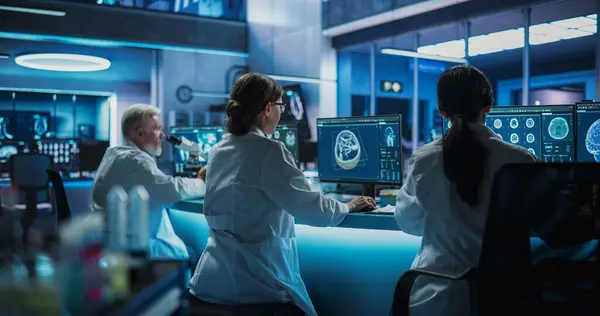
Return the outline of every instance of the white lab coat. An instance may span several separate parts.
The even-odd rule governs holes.
[[[190,284],[190,293],[205,301],[218,304],[271,303],[290,302],[296,305],[309,315],[317,315],[300,274],[295,234],[294,217],[314,226],[335,226],[342,222],[349,210],[345,204],[322,195],[317,191],[311,190],[309,182],[295,165],[294,158],[281,142],[269,139],[256,127],[248,135],[227,137],[213,148],[207,166],[207,188],[204,211],[210,230],[207,245],[198,263]]]
[[[496,172],[502,165],[510,163],[529,163],[537,160],[526,150],[503,141],[483,124],[468,124],[489,151],[487,167],[480,188],[480,204],[472,209],[457,196],[454,186],[446,177],[443,171],[442,140],[435,141],[420,148],[410,159],[406,182],[402,187],[397,197],[395,218],[401,230],[412,235],[423,236],[421,246],[411,267],[456,275],[478,265],[493,179]],[[419,277],[413,288],[411,300],[411,315],[426,315],[430,316],[441,315],[469,315],[469,304],[468,286],[463,282],[452,282],[428,277]]]
[[[189,255],[184,243],[174,232],[165,208],[179,200],[204,197],[205,185],[201,179],[174,177],[165,174],[158,168],[155,158],[127,141],[124,145],[109,148],[106,152],[99,167],[94,181],[92,193],[92,211],[103,211],[106,206],[108,192],[114,185],[121,185],[127,193],[134,185],[143,185],[150,195],[149,208],[149,257],[155,259],[187,259]],[[136,219],[132,219],[131,223]]]

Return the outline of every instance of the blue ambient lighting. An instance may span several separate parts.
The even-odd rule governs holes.
[[[74,72],[87,72],[107,70],[111,64],[109,60],[99,57],[86,55],[70,54],[45,53],[43,54],[28,54],[19,56],[15,58],[15,62],[20,66],[35,69],[51,71]]]
[[[16,33],[12,32],[0,32],[0,38],[40,41],[55,41],[69,44],[93,46],[104,47],[130,47],[150,49],[159,49],[177,51],[198,53],[203,54],[229,56],[247,58],[248,54],[243,52],[209,49],[190,47],[147,43],[94,39],[49,35]]]

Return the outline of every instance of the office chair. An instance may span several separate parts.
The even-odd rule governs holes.
[[[59,172],[53,169],[47,169],[46,172],[49,179],[52,185],[53,207],[57,215],[58,223],[62,223],[71,219],[71,213],[62,178]]]
[[[15,205],[15,209],[23,212],[21,219],[21,224],[23,228],[23,238],[26,239],[30,228],[39,213],[52,213],[49,198],[49,179],[46,173],[46,169],[52,168],[52,157],[48,155],[44,155],[28,153],[23,153],[10,156],[9,163],[11,184],[19,193],[20,199],[24,200],[24,204],[19,204]],[[41,229],[45,232],[55,229],[53,227],[46,227]]]
[[[600,305],[597,298],[600,293],[600,265],[597,260],[600,251],[597,244],[600,233],[600,190],[600,164],[514,164],[503,166],[496,175],[491,195],[488,218],[486,224],[479,264],[460,275],[448,275],[419,270],[409,270],[400,277],[395,290],[391,315],[409,315],[409,304],[413,284],[418,276],[430,276],[450,280],[468,282],[470,289],[471,315],[508,315],[512,314],[549,315],[599,315]],[[535,263],[532,253],[530,239],[532,235],[540,238],[553,249],[559,249],[583,245],[591,241],[596,242],[593,252],[576,260],[563,257],[547,258]]]

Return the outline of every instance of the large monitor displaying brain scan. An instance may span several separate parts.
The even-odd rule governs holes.
[[[178,137],[184,137],[191,141],[201,145],[203,153],[207,158],[213,146],[217,144],[225,133],[223,126],[204,126],[202,127],[177,127],[171,129],[171,135]],[[206,165],[207,161],[200,157],[191,156],[188,151],[181,150],[173,146],[173,158],[175,174],[179,176],[194,176],[201,167]]]
[[[577,162],[600,162],[600,102],[576,103],[576,115],[577,137],[577,146],[578,150],[577,157]]]
[[[283,86],[284,93],[282,100],[286,107],[285,111],[281,115],[281,124],[297,124],[298,136],[301,140],[311,138],[311,133],[308,122],[305,102],[301,87],[300,85]]]
[[[318,146],[318,161],[319,179],[324,182],[342,182],[370,184],[400,184],[402,180],[401,171],[401,115],[391,116],[356,117],[342,118],[317,118]]]
[[[503,106],[493,107],[486,118],[486,125],[501,138],[509,143],[523,147],[536,156],[543,162],[575,162],[575,134],[573,118],[573,105],[553,105],[551,106]]]
[[[281,125],[277,126],[274,134],[270,134],[266,135],[268,138],[276,140],[281,141],[294,157],[297,167],[299,164],[299,156],[298,135],[297,124],[290,124],[288,125]]]

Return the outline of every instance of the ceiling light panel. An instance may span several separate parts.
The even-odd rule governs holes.
[[[530,26],[530,36],[529,41],[531,45],[538,45],[587,36],[597,33],[597,14],[577,17],[546,23]],[[524,47],[524,27],[482,35],[476,36],[469,38],[469,56],[474,56],[488,54],[508,50],[516,49]],[[456,40],[425,46],[417,48],[418,53],[449,57],[460,58],[464,58],[464,40]]]

